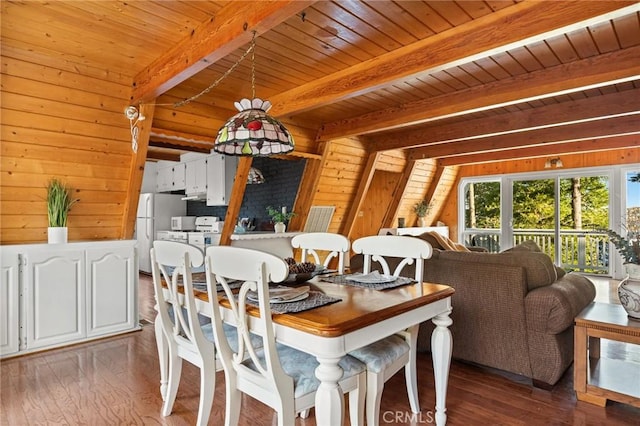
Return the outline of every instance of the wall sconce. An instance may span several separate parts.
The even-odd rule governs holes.
[[[130,120],[130,128],[132,140],[132,149],[134,153],[137,153],[138,145],[138,134],[139,136],[138,122],[145,120],[145,118],[138,110],[135,106],[129,106],[124,110],[125,116]]]
[[[549,159],[546,160],[544,166],[545,170],[553,167],[557,168],[561,168],[563,167],[563,163],[561,159],[558,156],[557,158]]]

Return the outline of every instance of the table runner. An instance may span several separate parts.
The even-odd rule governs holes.
[[[417,282],[410,278],[401,276],[390,282],[384,283],[364,283],[348,280],[346,278],[351,276],[360,275],[358,274],[344,274],[346,275],[323,276],[319,279],[322,281],[338,284],[347,285],[376,290],[382,290],[394,288]]]

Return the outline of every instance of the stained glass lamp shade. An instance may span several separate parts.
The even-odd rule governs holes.
[[[286,154],[294,149],[294,142],[293,138],[283,124],[266,113],[271,107],[271,103],[257,98],[252,100],[244,99],[234,104],[239,113],[230,118],[219,130],[214,146],[215,151],[222,154],[241,156],[267,156],[277,154]]]

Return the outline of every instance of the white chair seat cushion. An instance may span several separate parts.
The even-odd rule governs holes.
[[[320,383],[315,375],[315,371],[319,364],[314,355],[312,355],[281,344],[277,344],[277,348],[280,361],[283,371],[294,380],[294,397],[298,398],[309,393],[314,392],[318,389]],[[347,355],[339,362],[339,366],[343,369],[343,375],[341,380],[354,376],[363,372],[366,368],[364,364],[351,356]],[[255,351],[264,366],[264,350]],[[251,360],[247,360],[243,363],[251,369],[255,369]]]
[[[391,335],[366,346],[350,352],[349,355],[359,360],[366,365],[367,369],[375,373],[379,373],[396,360],[408,352],[410,348],[407,342],[399,336],[395,335]]]

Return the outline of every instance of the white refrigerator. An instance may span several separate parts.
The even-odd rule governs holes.
[[[151,269],[150,250],[155,239],[158,231],[167,230],[171,230],[171,217],[176,216],[186,216],[186,201],[182,200],[183,195],[149,193],[145,193],[140,195],[137,213],[136,230],[136,236],[138,243],[138,249],[139,267],[140,271],[150,273]]]

